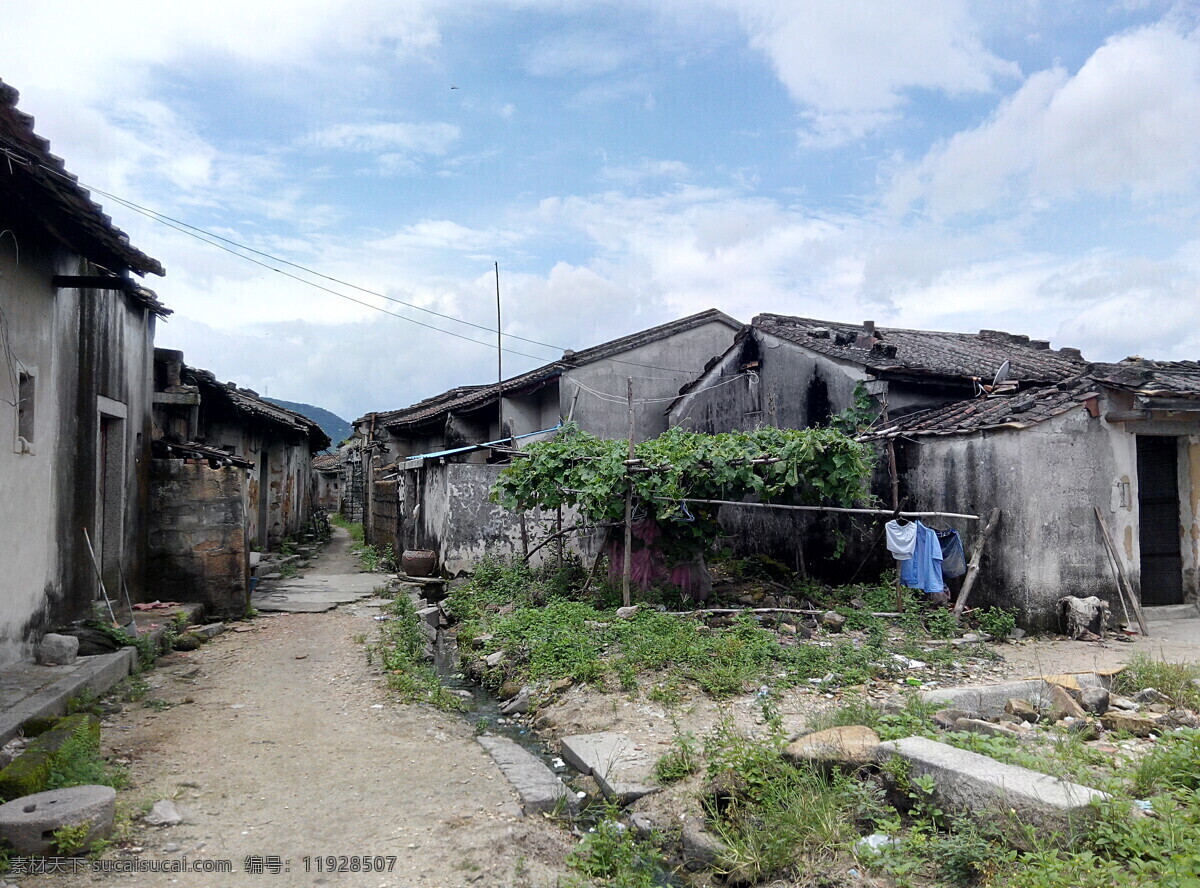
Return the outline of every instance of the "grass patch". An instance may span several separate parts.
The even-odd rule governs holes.
[[[1154,688],[1168,696],[1175,705],[1191,709],[1200,709],[1200,688],[1193,681],[1200,679],[1200,663],[1170,662],[1143,654],[1136,654],[1129,662],[1125,670],[1114,677],[1113,690],[1121,695],[1131,695],[1144,688]]]
[[[448,712],[465,708],[464,701],[447,690],[442,684],[434,669],[424,660],[425,642],[412,601],[405,595],[399,595],[382,609],[393,618],[382,623],[378,642],[366,650],[370,661],[377,657],[386,674],[389,686],[396,691],[402,701],[408,703],[426,703]]]
[[[764,683],[776,689],[824,679],[835,685],[859,685],[879,675],[899,674],[904,668],[891,655],[900,654],[929,662],[952,660],[955,653],[948,647],[925,651],[917,639],[892,637],[883,621],[867,617],[865,640],[837,639],[827,645],[782,643],[780,637],[749,614],[737,615],[725,625],[711,627],[694,617],[673,615],[645,606],[631,619],[618,618],[609,591],[601,590],[586,601],[570,595],[573,565],[537,572],[525,564],[486,559],[468,582],[452,589],[444,606],[459,623],[459,644],[466,651],[477,638],[484,654],[505,651],[504,663],[488,672],[485,681],[494,688],[509,680],[523,683],[570,678],[577,682],[604,683],[612,679],[624,690],[635,690],[650,673],[655,679],[651,692],[660,703],[683,698],[683,684],[697,687],[715,699],[731,698]],[[918,612],[913,614],[921,638],[929,638]],[[861,611],[848,607],[846,612],[861,615]]]
[[[654,842],[639,839],[632,830],[618,820],[619,811],[611,810],[581,841],[567,856],[566,861],[571,869],[588,880],[571,879],[567,883],[568,888],[584,888],[588,886],[603,886],[607,888],[653,888],[663,884],[664,861]]]

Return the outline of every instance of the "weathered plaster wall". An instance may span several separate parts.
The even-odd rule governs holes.
[[[235,467],[210,468],[206,463],[152,459],[151,531],[149,535],[149,577],[154,596],[164,600],[203,602],[209,612],[232,617],[244,615],[249,603],[249,572],[245,506],[246,471]]]
[[[479,560],[490,553],[508,556],[522,553],[520,525],[517,515],[488,500],[489,494],[502,466],[453,463],[401,472],[398,488],[400,511],[399,530],[403,548],[414,547],[413,509],[419,504],[414,546],[438,551],[441,570],[450,575],[470,571]],[[533,510],[526,515],[526,526],[532,547],[554,529],[555,514]],[[587,557],[594,557],[598,541],[589,536],[580,541],[577,534],[567,537],[567,551]],[[555,554],[555,544],[551,543],[533,555],[531,563],[540,564]],[[564,510],[564,527],[570,526],[577,518],[572,510]]]
[[[996,605],[1019,608],[1023,625],[1053,627],[1056,601],[1064,595],[1097,595],[1111,602],[1114,614],[1122,611],[1093,506],[1098,504],[1118,541],[1133,540],[1133,546],[1122,553],[1135,583],[1137,575],[1136,526],[1136,488],[1123,493],[1121,483],[1136,475],[1132,437],[1078,408],[1029,428],[897,443],[905,450],[908,469],[903,480],[917,510],[942,510],[987,515],[994,507],[1002,510],[1002,520],[986,551],[979,584],[970,605]],[[963,533],[968,550],[980,528],[978,522],[949,521]]]
[[[681,387],[701,373],[704,367],[712,358],[723,353],[732,342],[736,331],[724,323],[713,322],[619,354],[618,360],[606,359],[566,371],[560,384],[558,414],[564,417],[569,414],[578,389],[576,382],[619,400],[604,400],[584,390],[579,395],[573,417],[584,430],[603,438],[622,439],[628,437],[628,410],[625,402],[628,377],[633,378],[635,404],[635,440],[645,440],[656,436],[668,429],[666,409]]]
[[[153,318],[122,294],[108,291],[57,290],[50,285],[54,274],[93,274],[91,267],[0,210],[0,228],[16,232],[21,254],[18,264],[11,237],[0,238],[0,290],[16,372],[31,372],[35,378],[34,431],[31,452],[17,452],[17,410],[6,366],[0,376],[0,639],[0,664],[26,655],[30,642],[56,623],[87,615],[97,585],[83,536],[83,528],[96,535],[100,403],[123,414],[110,451],[114,506],[107,546],[99,552],[107,587],[118,591],[122,573],[134,597],[143,594],[145,545],[144,520],[148,484]]]

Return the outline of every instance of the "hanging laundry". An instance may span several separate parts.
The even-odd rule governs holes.
[[[905,561],[912,558],[916,541],[918,523],[895,520],[890,520],[885,525],[887,546],[896,561]]]
[[[955,529],[937,530],[936,532],[943,556],[942,575],[945,580],[959,577],[965,574],[967,568],[964,550],[961,538]]]
[[[936,532],[919,521],[914,522],[916,529],[916,538],[912,558],[900,562],[900,580],[907,587],[921,589],[931,596],[942,595],[945,590],[942,573],[942,550]]]

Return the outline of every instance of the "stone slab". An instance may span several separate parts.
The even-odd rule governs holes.
[[[601,732],[592,734],[574,735],[561,738],[561,753],[564,760],[578,771],[595,779],[606,797],[620,804],[626,804],[660,789],[653,782],[654,757],[638,749],[627,736],[614,732]]]
[[[30,719],[54,717],[66,713],[68,700],[86,690],[101,695],[129,675],[136,666],[137,653],[134,647],[126,647],[112,653],[79,658],[74,665],[53,667],[37,666],[28,661],[11,665],[0,671],[0,684],[3,688],[0,699],[4,707],[0,714],[0,744],[6,743],[18,734],[23,724]]]
[[[1077,835],[1089,822],[1091,815],[1090,803],[1107,798],[1107,794],[1099,791],[921,737],[910,737],[881,743],[878,754],[883,761],[897,756],[907,762],[912,777],[933,776],[936,799],[945,807],[977,817],[998,817],[1015,816],[1020,822],[1054,830],[1068,836]]]
[[[265,613],[324,613],[335,609],[339,603],[335,601],[314,601],[302,599],[285,599],[278,600],[252,600],[251,604],[257,611]]]
[[[1041,679],[1031,679],[1000,684],[937,689],[922,692],[921,697],[924,701],[946,708],[954,708],[973,712],[984,718],[993,718],[1005,715],[1005,705],[1009,699],[1025,699],[1040,709],[1049,707],[1054,686]],[[1081,687],[1102,687],[1104,682],[1100,676],[1088,672],[1073,676]]]
[[[575,796],[554,772],[534,755],[508,738],[491,735],[482,735],[476,738],[478,742],[490,755],[517,793],[526,812],[547,812],[557,810],[574,810],[576,803]]]
[[[116,791],[108,786],[88,785],[42,792],[19,798],[0,806],[0,836],[22,854],[37,854],[52,850],[53,832],[63,827],[88,823],[91,827],[84,842],[85,847],[98,839],[106,837],[112,833],[115,810]]]

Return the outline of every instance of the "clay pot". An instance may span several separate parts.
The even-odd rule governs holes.
[[[437,565],[437,554],[431,550],[405,550],[402,555],[401,563],[403,572],[410,576],[419,577],[427,577],[433,574]]]

